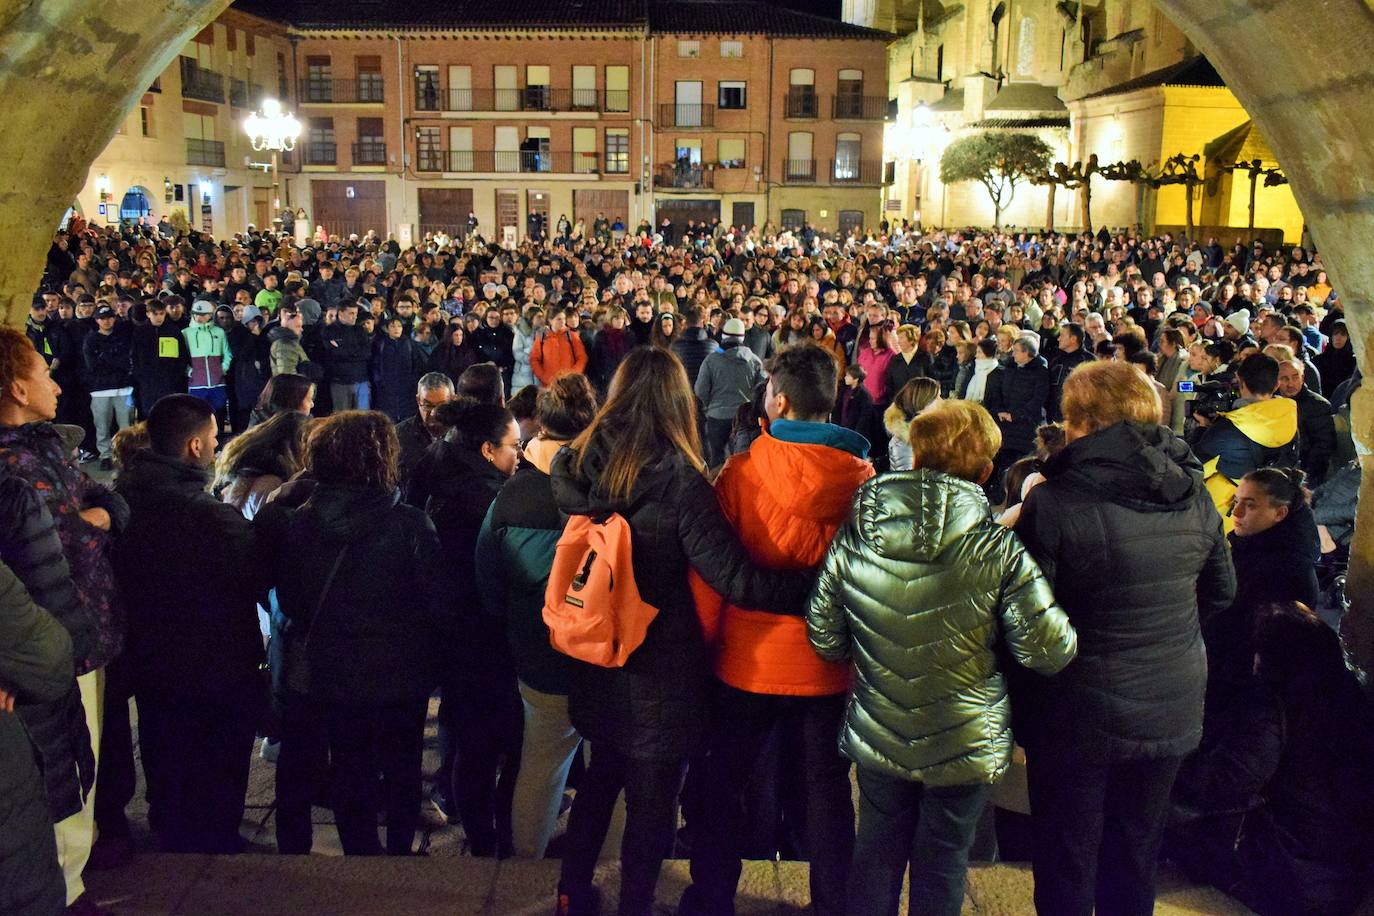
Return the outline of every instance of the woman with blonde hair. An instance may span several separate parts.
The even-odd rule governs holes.
[[[1067,445],[1043,464],[1046,481],[1028,493],[1015,529],[1054,586],[1056,596],[1081,638],[1080,656],[1061,676],[1051,680],[1029,677],[1015,688],[1018,739],[1027,750],[1030,799],[1033,812],[1035,897],[1037,912],[1147,914],[1153,910],[1155,868],[1173,781],[1183,758],[1199,745],[1207,662],[1198,619],[1226,610],[1235,591],[1235,577],[1220,518],[1203,484],[1203,467],[1184,441],[1161,423],[1161,402],[1151,381],[1129,363],[1094,362],[1081,365],[1064,382],[1062,405]]]
[[[898,391],[883,416],[884,425],[890,437],[888,445],[890,471],[904,471],[912,469],[912,447],[909,440],[911,422],[919,415],[930,409],[941,400],[940,384],[930,377],[918,377],[910,380]]]
[[[643,642],[622,667],[609,668],[573,661],[569,677],[569,715],[572,725],[591,745],[591,758],[573,805],[562,863],[557,914],[596,913],[598,904],[592,876],[617,796],[624,789],[627,806],[619,913],[642,916],[651,913],[659,871],[676,827],[676,802],[688,759],[702,749],[709,705],[710,663],[687,581],[691,568],[727,600],[753,608],[783,612],[800,608],[810,587],[809,574],[756,568],[724,517],[705,474],[697,428],[695,398],[682,363],[667,349],[650,347],[631,350],[615,373],[606,402],[586,429],[554,458],[550,471],[555,501],[563,514],[600,516],[618,511],[632,530],[634,577],[643,600],[658,609]]]
[[[981,485],[988,479],[1001,444],[999,428],[985,409],[969,401],[945,401],[910,421],[912,470],[875,477],[858,490],[850,517],[829,546],[807,614],[809,640],[820,656],[833,662],[851,658],[856,675],[839,748],[858,765],[859,827],[849,879],[849,915],[895,916],[905,871],[910,873],[910,913],[957,914],[963,902],[968,851],[991,785],[1010,768],[1013,745],[1005,669],[1019,665],[1046,676],[1057,673],[1074,659],[1077,637],[1044,576],[1018,539],[991,519]]]

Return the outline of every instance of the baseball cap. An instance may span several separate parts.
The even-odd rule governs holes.
[[[191,309],[192,314],[199,315],[212,315],[215,310],[214,306],[207,300],[202,299],[196,301],[193,305]]]
[[[117,314],[113,308],[107,305],[101,306],[94,311],[94,317],[98,319],[103,318],[113,318],[117,317]]]

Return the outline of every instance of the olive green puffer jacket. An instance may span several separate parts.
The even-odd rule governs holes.
[[[984,494],[975,484],[937,472],[919,470],[880,476],[860,487],[849,519],[836,536],[826,556],[807,615],[810,640],[819,654],[830,661],[852,656],[856,676],[840,743],[841,752],[861,766],[892,776],[938,786],[995,783],[1007,768],[1012,755],[1011,713],[1005,680],[999,669],[999,649],[1004,646],[1015,661],[1045,675],[1064,668],[1077,654],[1076,634],[1042,574],[1014,533],[992,521]]]

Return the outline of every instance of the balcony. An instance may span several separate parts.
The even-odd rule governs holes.
[[[784,116],[788,119],[817,119],[819,108],[818,97],[813,87],[791,87],[785,97]]]
[[[864,120],[879,121],[886,120],[888,116],[888,99],[884,97],[863,96],[848,94],[835,95],[832,101],[832,118],[836,120]]]
[[[383,139],[377,138],[375,139],[365,139],[352,145],[352,161],[355,166],[385,166],[387,162],[386,145]]]
[[[222,75],[210,70],[200,68],[192,59],[183,57],[181,63],[182,97],[221,104],[225,101],[224,79]]]
[[[881,161],[871,160],[840,159],[831,161],[829,174],[831,185],[865,185],[878,186],[883,183],[883,169]]]
[[[543,86],[501,89],[440,89],[429,83],[417,81],[415,88],[415,106],[417,111],[426,112],[605,112],[629,111],[629,93],[625,91],[602,91],[594,89],[559,89]]]
[[[599,172],[598,154],[561,151],[541,151],[519,150],[510,151],[420,150],[415,161],[417,172],[595,174]]]
[[[188,165],[192,165],[212,167],[225,167],[225,142],[191,138],[186,139],[186,161]]]
[[[365,74],[356,79],[339,79],[316,77],[309,77],[301,83],[302,102],[308,104],[372,104],[384,102],[384,80],[380,74]]]
[[[305,166],[332,166],[337,165],[337,144],[333,142],[310,142],[302,145],[303,152],[302,161]]]
[[[817,161],[813,159],[784,159],[783,164],[783,183],[788,184],[817,184]]]
[[[658,127],[713,127],[716,105],[672,103],[660,104]]]
[[[686,189],[710,189],[714,187],[715,168],[698,164],[694,165],[670,163],[659,165],[654,174],[654,187],[659,188]]]

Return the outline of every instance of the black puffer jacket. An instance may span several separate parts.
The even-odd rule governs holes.
[[[1074,441],[1045,465],[1046,483],[1030,491],[1015,529],[1053,584],[1055,595],[1079,635],[1079,657],[1053,679],[1020,672],[1013,694],[1016,733],[1025,747],[1052,746],[1097,761],[1183,755],[1196,747],[1201,734],[1206,662],[1198,621],[1225,609],[1234,597],[1235,576],[1219,518],[1202,481],[1202,468],[1183,441],[1164,426],[1121,423]]]
[[[614,500],[598,485],[608,458],[604,445],[594,441],[580,471],[573,451],[564,448],[550,468],[555,499],[563,512],[582,516],[616,510],[626,518],[632,532],[634,577],[644,601],[660,609],[641,645],[622,668],[606,668],[575,662],[570,685],[570,715],[575,728],[593,744],[600,742],[631,758],[681,761],[700,750],[705,731],[711,670],[702,633],[688,586],[688,569],[695,569],[712,588],[732,603],[759,609],[804,609],[813,577],[808,573],[762,570],[751,565],[748,555],[722,514],[710,484],[702,474],[675,453],[642,471],[629,500]]]
[[[1036,429],[1044,421],[1044,413],[1050,389],[1050,371],[1044,357],[1036,356],[1023,366],[1012,363],[999,370],[1000,382],[995,399],[989,395],[985,405],[992,413],[1008,412],[1011,416],[1010,420],[997,419],[1003,436],[1003,447],[1019,455],[1029,453],[1034,446]],[[990,380],[988,387],[990,393],[993,386]]]
[[[78,599],[54,520],[35,489],[28,482],[9,474],[0,477],[0,560],[11,570],[35,601],[49,611],[67,632],[76,659],[86,658],[94,646],[97,619]],[[73,677],[62,695],[18,707],[17,713],[40,753],[51,816],[54,823],[80,810],[84,793],[94,779],[94,759],[79,693]]]
[[[269,550],[269,574],[284,621],[280,631],[287,667],[303,656],[308,658],[307,696],[373,707],[425,695],[437,685],[436,648],[452,642],[453,632],[444,597],[450,583],[433,526],[421,510],[399,504],[399,493],[317,484],[309,500],[294,510],[273,501],[254,521],[268,543],[296,545],[291,551]],[[319,601],[331,569],[343,557],[323,603]],[[279,674],[290,682],[290,671]]]
[[[115,574],[127,606],[129,623],[126,657],[139,691],[175,691],[188,695],[223,696],[253,681],[263,656],[256,604],[264,588],[255,530],[239,510],[207,493],[209,470],[146,451],[118,479],[117,490],[130,504],[130,522],[114,549]],[[195,545],[178,557],[174,545]]]

